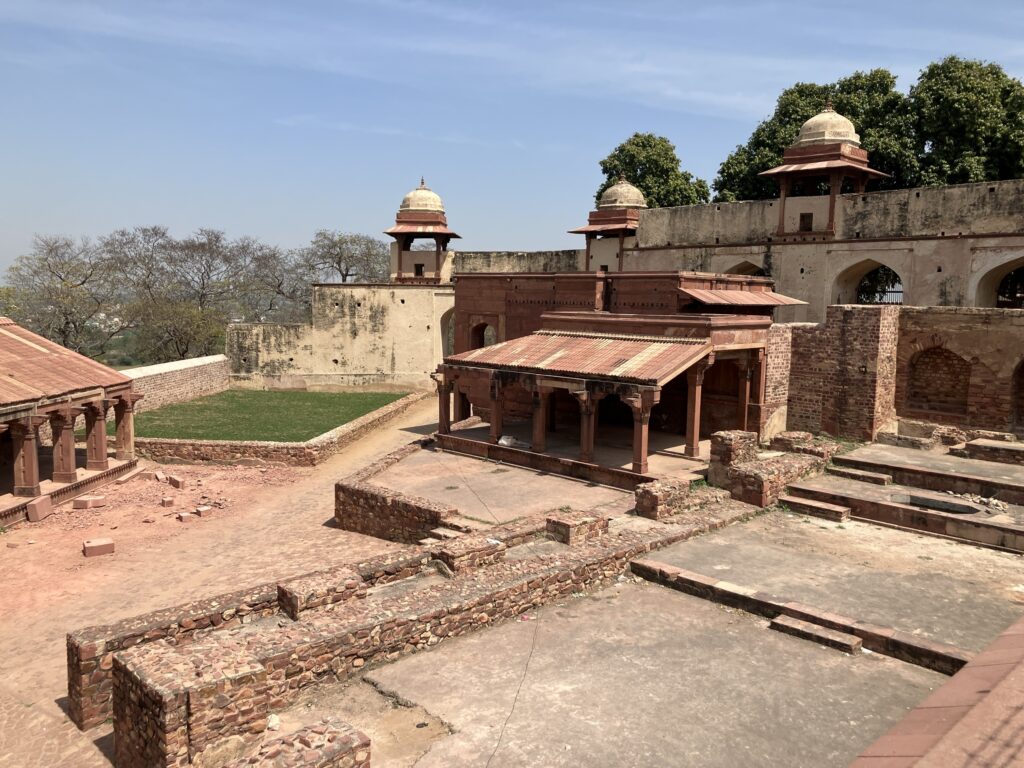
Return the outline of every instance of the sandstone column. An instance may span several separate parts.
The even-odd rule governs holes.
[[[737,430],[747,431],[748,414],[751,390],[751,383],[753,371],[748,357],[741,362],[743,363],[738,365],[738,388],[737,411]]]
[[[595,430],[596,402],[592,394],[588,392],[576,392],[575,394],[579,402],[580,408],[580,461],[588,463],[593,462],[594,456]]]
[[[531,450],[538,453],[543,453],[546,449],[546,435],[548,419],[549,395],[545,390],[539,389],[533,395],[533,402],[532,437]]]
[[[87,435],[87,458],[86,469],[104,471],[108,469],[106,417],[108,409],[108,401],[102,400],[86,405],[85,416]]]
[[[452,386],[451,382],[442,379],[437,381],[438,403],[439,410],[438,425],[438,432],[441,434],[449,434],[450,430],[450,414]]]
[[[497,380],[492,380],[490,390],[490,442],[496,444],[499,440],[502,434],[503,426],[503,395],[500,384]]]
[[[44,418],[31,417],[11,423],[11,429],[13,448],[14,480],[13,495],[35,497],[41,494],[38,455],[38,427],[45,422]]]
[[[688,395],[686,442],[684,451],[685,455],[695,458],[699,458],[700,429],[701,413],[702,386],[704,374],[709,364],[701,361],[687,371]]]
[[[134,411],[135,403],[142,396],[133,394],[120,396],[115,405],[116,440],[115,457],[119,460],[130,460],[135,458],[134,435]]]
[[[76,466],[74,424],[79,409],[69,409],[50,415],[50,424],[53,437],[53,463],[52,480],[57,483],[74,483],[79,479]]]

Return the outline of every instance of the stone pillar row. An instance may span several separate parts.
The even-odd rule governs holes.
[[[0,426],[0,431],[10,430],[13,449],[13,492],[16,496],[33,497],[41,495],[41,483],[39,463],[39,428],[49,422],[52,434],[53,482],[64,484],[76,482],[80,477],[76,464],[74,427],[77,416],[85,414],[87,436],[87,470],[104,471],[109,468],[106,418],[110,405],[109,400],[97,400],[78,407],[66,406],[45,415],[25,417]],[[120,460],[134,459],[134,406],[141,395],[129,394],[114,401],[117,434],[116,458]]]

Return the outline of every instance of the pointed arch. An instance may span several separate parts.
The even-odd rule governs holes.
[[[974,305],[981,307],[1014,308],[1019,309],[1024,308],[1024,254],[994,268],[979,278],[976,289]]]
[[[874,259],[866,259],[850,266],[836,276],[832,290],[832,304],[903,304],[904,280],[895,269]]]
[[[746,260],[744,260],[728,269],[724,270],[723,274],[731,274],[748,276],[767,277],[768,275],[764,268]]]
[[[971,371],[971,363],[959,355],[944,347],[932,346],[919,352],[910,359],[908,377],[907,406],[914,411],[948,415],[966,415],[968,411]]]

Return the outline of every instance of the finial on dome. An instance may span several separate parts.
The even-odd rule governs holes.
[[[620,171],[617,179],[617,183],[623,183],[628,181],[624,172]]]
[[[425,177],[421,175],[421,179],[419,187],[420,189],[424,189],[426,188],[425,183]]]
[[[829,112],[835,112],[831,95],[828,95],[824,111]]]

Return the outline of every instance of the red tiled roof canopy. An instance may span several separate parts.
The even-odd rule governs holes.
[[[130,386],[132,379],[104,365],[65,348],[19,326],[7,317],[0,317],[0,407],[33,402],[101,388]]]
[[[542,374],[587,378],[595,378],[659,386],[674,378],[712,351],[712,344],[706,339],[642,336],[542,330],[529,335],[445,358],[446,365],[514,370]]]
[[[826,160],[800,163],[796,162],[786,163],[759,173],[758,176],[772,176],[785,173],[797,173],[824,172],[840,169],[859,173],[876,178],[888,178],[889,175],[863,164],[855,163],[840,159]]]
[[[680,288],[680,293],[703,304],[712,305],[772,306],[789,305],[805,305],[807,302],[770,291],[720,290],[715,290]]]

